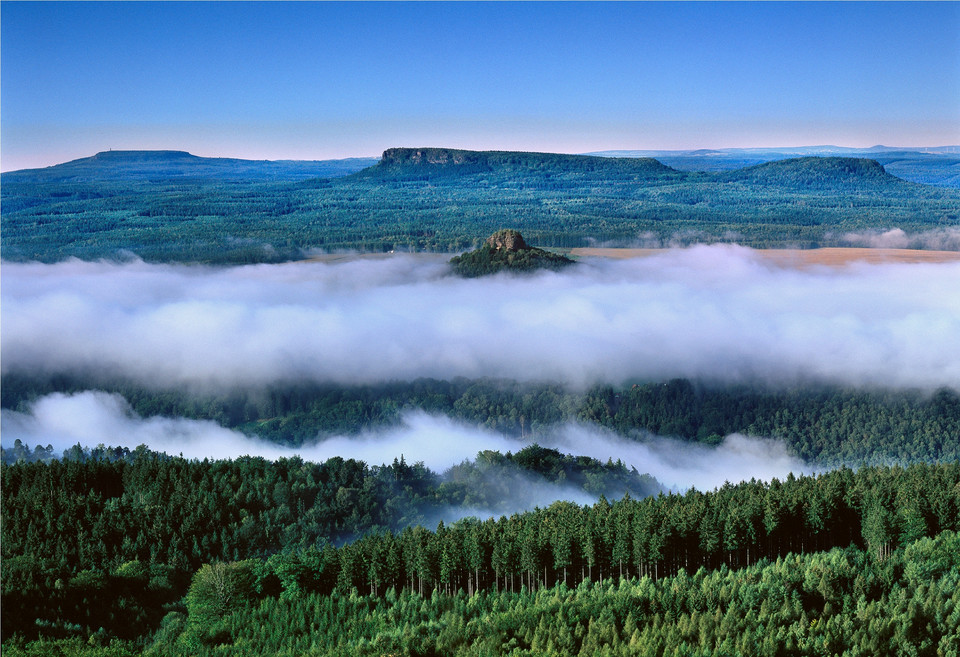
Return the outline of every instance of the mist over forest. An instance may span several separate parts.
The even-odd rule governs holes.
[[[587,260],[566,271],[465,280],[450,275],[447,265],[411,257],[329,264],[308,262],[223,268],[196,266],[68,261],[52,265],[5,263],[2,285],[4,374],[19,372],[65,373],[104,372],[129,378],[147,387],[253,387],[282,382],[368,383],[419,378],[502,377],[525,381],[548,381],[574,387],[684,377],[722,383],[760,382],[776,387],[811,383],[926,390],[960,387],[960,300],[955,292],[960,263],[793,268],[770,265],[742,247],[715,245],[668,251],[653,257],[620,261]]]
[[[586,259],[565,271],[462,279],[441,260],[400,255],[384,259],[232,267],[124,262],[5,263],[2,284],[2,371],[11,407],[3,410],[3,444],[8,450],[15,440],[64,450],[73,445],[147,446],[158,451],[196,458],[234,458],[248,453],[274,458],[296,453],[312,461],[340,456],[377,464],[401,456],[440,472],[489,448],[507,453],[531,442],[604,460],[618,458],[676,490],[811,471],[798,457],[814,455],[793,441],[765,442],[771,435],[740,436],[748,425],[717,424],[708,445],[682,446],[684,433],[624,433],[623,424],[599,423],[587,413],[555,412],[542,417],[515,411],[507,423],[414,401],[395,408],[381,423],[304,427],[295,446],[266,427],[270,410],[254,416],[257,422],[227,422],[214,413],[178,417],[165,407],[132,408],[123,394],[161,398],[176,389],[201,397],[222,397],[243,389],[250,400],[279,388],[410,385],[419,380],[504,380],[535,387],[547,383],[570,395],[584,395],[602,385],[621,389],[684,378],[717,389],[741,386],[780,392],[819,387],[928,396],[939,390],[960,391],[960,299],[954,291],[960,264],[856,264],[799,268],[771,264],[744,247],[717,245],[667,250],[656,256],[625,260]],[[39,384],[18,394],[17,380],[72,380],[61,392]],[[122,380],[128,388],[98,392]]]

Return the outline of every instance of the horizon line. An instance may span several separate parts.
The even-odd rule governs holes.
[[[834,149],[852,151],[871,151],[877,149],[896,151],[921,152],[934,150],[955,149],[960,150],[960,144],[947,144],[932,146],[889,146],[881,144],[866,147],[850,146],[843,146],[835,144],[806,144],[802,145],[713,147],[704,147],[681,149],[635,148],[614,148],[580,152],[548,151],[540,151],[516,149],[476,149],[421,145],[388,147],[384,152],[395,148],[412,149],[438,149],[477,152],[541,153],[563,155],[604,156],[604,154],[627,153],[694,154],[701,152],[760,151],[782,151],[816,149]],[[318,162],[341,161],[355,159],[381,159],[383,152],[376,155],[353,155],[342,157],[316,158],[249,158],[226,155],[199,155],[187,150],[175,148],[150,148],[138,149],[124,148],[118,149],[108,148],[91,154],[43,166],[29,167],[14,169],[4,169],[0,163],[0,173],[11,173],[50,168],[91,158],[104,153],[181,153],[205,159],[235,160],[253,162]]]

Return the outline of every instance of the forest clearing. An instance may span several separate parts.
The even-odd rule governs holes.
[[[952,262],[960,260],[960,252],[952,251],[857,247],[828,247],[813,249],[757,249],[753,251],[762,259],[781,266],[805,267],[818,266],[843,266],[859,262],[872,263],[933,263]],[[620,259],[646,257],[661,254],[669,249],[643,248],[622,248],[587,247],[570,249],[569,255],[576,258],[597,257]]]

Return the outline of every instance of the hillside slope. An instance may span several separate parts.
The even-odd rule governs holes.
[[[820,189],[836,189],[891,188],[906,182],[888,173],[880,163],[873,159],[838,157],[803,157],[764,163],[734,171],[718,174],[717,179],[724,182],[739,182],[795,188]]]
[[[376,158],[356,158],[312,161],[288,160],[273,161],[199,157],[184,151],[104,151],[91,156],[44,168],[22,170],[2,174],[3,183],[49,183],[111,181],[143,181],[185,178],[216,180],[296,180],[319,177],[336,177],[350,174],[376,163]]]

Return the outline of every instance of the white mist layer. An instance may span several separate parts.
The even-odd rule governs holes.
[[[373,466],[388,463],[402,456],[408,464],[421,461],[438,474],[466,460],[473,460],[482,449],[516,453],[528,443],[420,411],[406,414],[398,427],[368,432],[358,437],[335,437],[298,448],[287,448],[224,428],[212,421],[159,417],[141,418],[120,395],[89,391],[71,395],[53,394],[34,401],[26,412],[3,410],[0,420],[4,446],[11,446],[17,438],[30,447],[52,445],[58,453],[78,443],[89,448],[100,444],[134,449],[143,443],[155,451],[197,459],[225,459],[248,455],[273,459],[298,455],[307,461],[320,462],[336,456],[361,460]],[[604,461],[618,459],[642,473],[648,473],[673,490],[684,490],[692,486],[704,490],[749,479],[766,480],[812,471],[802,461],[790,456],[781,442],[731,434],[718,447],[708,447],[665,438],[651,437],[643,442],[634,442],[597,427],[574,424],[557,426],[552,433],[536,438],[539,445],[571,454],[589,456]],[[541,505],[563,498],[586,504],[584,493],[549,487],[529,491]]]
[[[788,384],[813,382],[894,387],[960,387],[960,263],[866,265],[796,270],[765,264],[750,250],[725,244],[670,251],[648,258],[582,263],[563,272],[464,280],[451,276],[445,264],[402,256],[337,264],[297,263],[226,268],[70,261],[53,265],[4,263],[2,281],[2,372],[101,372],[124,375],[150,386],[259,386],[273,382],[305,380],[351,384],[410,379],[494,376],[582,385],[685,377],[727,382],[754,381]]]
[[[600,427],[576,424],[563,425],[548,446],[565,453],[589,456],[600,460],[619,459],[641,472],[650,474],[668,489],[682,491],[693,487],[703,491],[721,487],[725,482],[736,483],[753,479],[767,482],[773,478],[783,479],[789,474],[812,474],[815,470],[803,461],[790,455],[782,441],[731,434],[715,447],[647,434],[643,441],[628,440]]]
[[[960,251],[960,227],[953,226],[934,229],[916,233],[907,233],[900,228],[896,228],[885,231],[869,231],[844,233],[840,238],[843,242],[852,246],[859,246],[875,248],[926,249]]]

